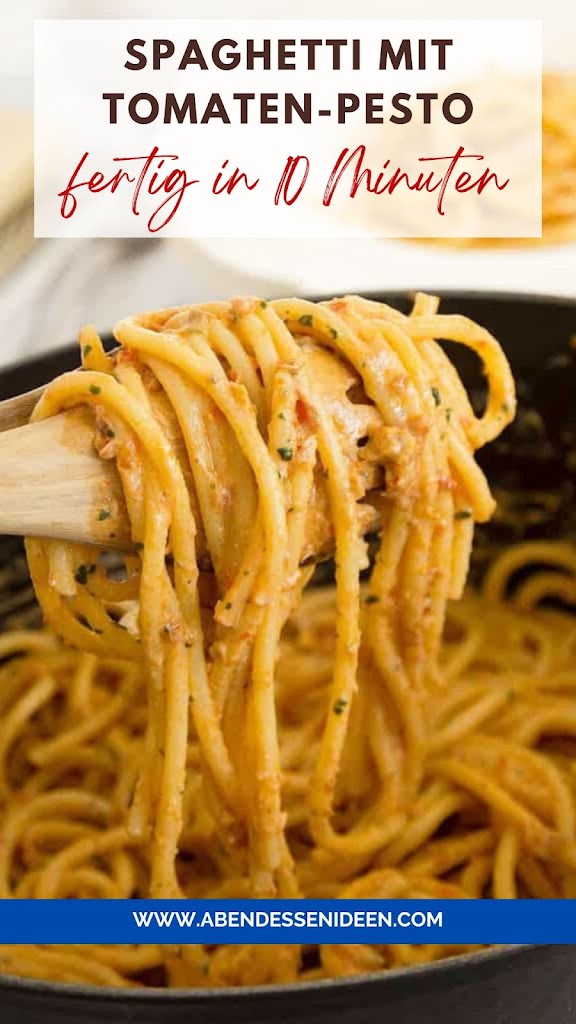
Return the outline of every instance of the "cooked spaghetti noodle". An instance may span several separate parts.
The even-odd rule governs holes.
[[[115,332],[122,349],[107,357],[92,329],[81,334],[84,369],[53,381],[35,410],[36,419],[80,403],[93,407],[100,456],[117,460],[135,545],[121,572],[94,548],[51,541],[27,541],[30,569],[48,623],[70,646],[45,633],[11,633],[0,645],[0,773],[0,897],[263,896],[571,896],[576,869],[570,691],[576,684],[576,632],[568,615],[536,607],[548,596],[574,601],[576,557],[567,545],[519,546],[492,567],[482,596],[468,594],[446,614],[448,599],[462,596],[475,522],[489,518],[494,504],[473,452],[500,432],[514,415],[514,386],[502,350],[486,331],[464,318],[437,314],[437,300],[419,294],[409,317],[381,304],[351,297],[326,303],[247,300],[170,310],[121,322]],[[72,947],[0,947],[5,972],[105,984],[231,985],[357,973],[457,953],[442,946],[261,947],[146,947],[92,947],[89,959]],[[482,415],[475,415],[456,371],[434,338],[456,341],[476,351],[485,368],[489,395]],[[334,549],[335,586],[305,590],[317,558]],[[508,581],[530,562],[547,569],[521,583],[513,603],[505,603]],[[365,583],[359,576],[370,565],[365,534],[377,516],[381,540]],[[541,741],[550,734],[563,740],[545,751]]]

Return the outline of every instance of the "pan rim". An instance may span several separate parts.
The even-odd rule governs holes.
[[[205,1000],[220,1001],[292,995],[302,993],[302,997],[318,992],[345,991],[350,988],[366,988],[378,985],[392,987],[403,982],[446,975],[460,974],[468,968],[480,967],[493,961],[508,961],[523,952],[548,948],[551,944],[531,943],[495,946],[428,963],[414,965],[340,978],[330,978],[301,982],[218,988],[166,988],[154,987],[137,989],[50,981],[0,974],[0,994],[11,989],[21,993],[38,996],[47,995],[63,999],[90,999],[105,1003],[117,1000],[127,1000],[131,1003],[195,1003]]]
[[[576,296],[569,296],[509,291],[492,291],[480,289],[436,289],[415,287],[407,289],[351,291],[346,294],[357,294],[367,299],[386,302],[400,300],[412,299],[416,293],[422,292],[438,296],[441,301],[446,300],[450,301],[458,299],[490,301],[500,304],[513,304],[533,306],[545,306],[549,305],[567,309],[576,309]],[[8,374],[22,370],[36,363],[57,359],[77,346],[77,341],[68,341],[56,348],[34,353],[0,367],[1,374]],[[312,301],[326,301],[334,296],[327,294],[304,296]],[[113,325],[98,330],[103,338],[113,338]]]

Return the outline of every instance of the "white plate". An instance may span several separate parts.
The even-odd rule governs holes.
[[[576,297],[576,243],[553,246],[536,244],[516,247],[458,249],[389,239],[375,240],[310,241],[249,239],[199,239],[188,244],[208,254],[216,262],[262,279],[264,293],[269,280],[268,297],[281,281],[286,292],[314,295],[361,291],[432,289],[458,289],[503,291]],[[544,23],[544,67],[571,70],[576,69],[576,9],[561,0],[548,0],[545,13],[537,0],[505,0],[502,16],[541,17]],[[441,0],[435,16],[455,16],[453,0]],[[410,0],[410,16],[422,13],[416,0]],[[391,0],[389,17],[398,13],[399,4]],[[360,14],[367,15],[368,0],[362,0]],[[486,10],[485,16],[496,16],[495,10]]]
[[[576,297],[576,244],[476,249],[460,249],[391,240],[302,241],[286,240],[233,240],[209,239],[196,242],[214,261],[267,281],[282,282],[287,291],[308,295],[352,291],[435,289],[459,289],[503,291]]]

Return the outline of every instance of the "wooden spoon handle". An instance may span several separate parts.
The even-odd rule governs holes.
[[[120,478],[114,462],[100,458],[94,448],[94,420],[92,411],[80,406],[48,419],[2,431],[1,426],[15,419],[25,422],[39,396],[40,390],[14,400],[12,411],[9,403],[0,403],[0,534],[43,537],[93,544],[128,551],[133,545]],[[371,488],[381,488],[378,467],[364,464],[367,503],[364,508],[363,529],[370,533],[379,527],[378,489],[373,496]],[[313,557],[320,560],[328,557],[333,547],[333,537],[329,521],[313,516],[311,522],[314,529],[311,540]],[[200,565],[210,569],[210,555],[199,546],[197,553]]]
[[[120,480],[114,463],[100,459],[93,446],[94,426],[93,416],[89,410],[78,408],[43,421],[0,432],[0,533],[11,535],[38,536],[81,541],[125,549],[131,545],[129,525]],[[30,403],[31,409],[37,399],[37,395]],[[17,408],[23,407],[21,397]]]
[[[7,431],[28,424],[31,415],[34,408],[45,389],[44,385],[26,393],[0,402],[0,431]]]

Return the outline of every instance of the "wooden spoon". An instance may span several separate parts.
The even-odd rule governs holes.
[[[130,529],[120,479],[114,463],[100,458],[93,447],[94,419],[89,409],[79,407],[45,420],[29,424],[28,419],[43,390],[39,388],[25,395],[0,403],[0,533],[11,535],[37,536],[80,541],[124,549],[131,546]]]
[[[44,389],[40,388],[0,403],[0,534],[43,537],[88,543],[127,551],[133,546],[121,482],[114,461],[101,459],[94,448],[94,417],[90,409],[78,407],[45,420],[29,423],[29,417]],[[326,529],[318,530],[319,560],[329,557],[333,544],[331,526],[326,522]],[[378,485],[378,468],[364,464],[366,490]],[[375,493],[371,516],[367,516],[367,532],[372,532],[379,524],[378,498]],[[198,550],[199,561],[208,564],[206,551]]]

